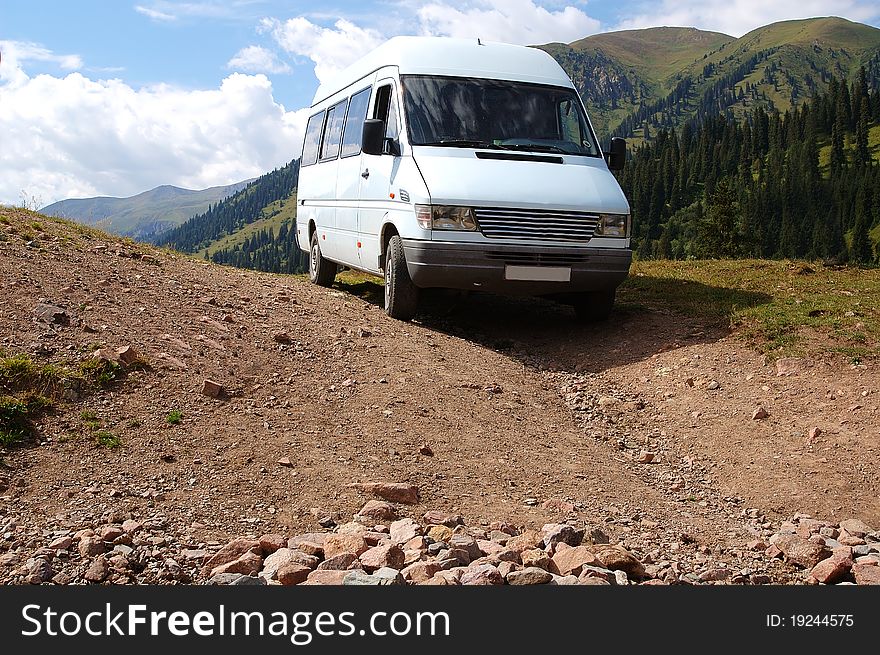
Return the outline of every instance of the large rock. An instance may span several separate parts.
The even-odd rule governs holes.
[[[249,576],[249,575],[258,573],[262,567],[263,560],[261,556],[254,552],[249,551],[232,561],[222,564],[211,569],[211,577],[225,573],[235,573]]]
[[[840,522],[839,527],[855,537],[863,539],[867,536],[866,535],[873,532],[873,528],[872,528],[863,522],[857,519],[849,519]]]
[[[291,586],[300,584],[306,581],[312,572],[311,568],[302,564],[292,561],[288,561],[281,566],[276,572],[275,577],[283,586]]]
[[[368,518],[376,522],[391,521],[397,519],[397,511],[393,505],[385,501],[373,500],[369,500],[361,509],[358,513],[359,516]]]
[[[349,571],[325,570],[315,570],[308,574],[306,581],[301,584],[310,585],[323,585],[338,586],[343,584],[346,576],[349,575]]]
[[[812,569],[821,561],[831,555],[831,551],[823,545],[807,540],[795,534],[779,534],[770,539],[772,544],[776,546],[788,560],[805,568]]]
[[[286,546],[288,540],[279,534],[267,534],[260,537],[259,543],[264,555],[268,555],[273,553]]]
[[[202,570],[205,573],[211,572],[218,567],[238,559],[246,553],[252,553],[261,556],[262,550],[259,542],[255,540],[243,538],[236,538],[227,544],[218,551],[205,562]]]
[[[510,538],[506,544],[509,549],[521,552],[539,547],[543,541],[543,536],[538,532],[534,530],[526,530],[521,534]]]
[[[484,564],[473,566],[464,571],[460,579],[461,585],[502,585],[504,580],[500,572],[496,567],[489,564]]]
[[[360,490],[368,494],[374,495],[389,501],[405,504],[417,504],[419,501],[419,495],[418,488],[412,484],[404,483],[358,483],[350,484],[349,486]]]
[[[351,553],[358,556],[370,548],[362,536],[353,534],[329,534],[325,540],[323,546],[324,555],[325,559],[331,559],[340,554]]]
[[[79,554],[82,558],[86,558],[101,554],[105,552],[105,546],[103,540],[97,536],[86,536],[81,538],[78,547]]]
[[[390,526],[390,538],[392,542],[399,545],[404,544],[414,538],[421,535],[423,531],[421,526],[411,519],[406,518],[393,522]]]
[[[442,570],[440,564],[433,562],[420,561],[412,564],[403,569],[401,573],[405,579],[415,583],[419,583],[429,579]]]
[[[266,558],[263,563],[263,571],[260,573],[269,579],[275,579],[277,572],[284,566],[290,564],[296,564],[300,566],[305,566],[310,570],[314,569],[318,566],[319,562],[318,558],[301,552],[297,550],[292,550],[288,548],[280,548]]]
[[[459,515],[450,514],[437,510],[430,510],[424,514],[423,519],[426,524],[431,525],[441,525],[451,529],[463,524],[463,518]]]
[[[816,564],[810,572],[810,576],[819,582],[825,584],[833,584],[844,578],[849,572],[853,565],[852,554],[851,549],[844,547],[835,550],[831,557],[825,559]]]
[[[362,565],[365,571],[371,572],[383,568],[402,569],[404,565],[405,557],[404,551],[395,544],[386,544],[373,547],[361,554],[360,559]]]
[[[852,566],[852,573],[857,584],[860,585],[880,585],[880,566],[869,563],[857,563]]]
[[[638,578],[644,576],[645,571],[643,565],[634,555],[623,548],[618,546],[604,546],[596,550],[596,557],[601,562],[603,567],[613,571],[622,570],[630,576]]]
[[[547,570],[551,569],[551,560],[547,553],[540,549],[536,548],[521,551],[521,557],[522,565],[527,568],[531,567],[535,567]]]
[[[457,549],[465,551],[468,556],[468,563],[481,557],[482,553],[476,540],[468,534],[458,534],[451,537],[447,542],[453,550]]]
[[[599,566],[604,565],[591,550],[585,546],[578,546],[565,548],[559,547],[552,559],[553,566],[556,573],[563,576],[572,575],[579,576],[582,570],[584,565]]]
[[[579,545],[582,536],[571,525],[563,524],[547,524],[542,528],[543,538],[543,542],[546,548],[551,549],[555,549],[556,545],[560,543],[564,543],[571,546],[575,546]]]
[[[363,571],[351,571],[344,579],[343,584],[347,586],[393,586],[406,585],[405,581],[399,571],[388,568],[384,568],[378,570],[372,574],[368,574]]]
[[[105,556],[100,554],[99,556],[95,557],[86,571],[84,577],[88,582],[99,583],[106,579],[110,572],[110,566]]]
[[[553,575],[545,570],[537,567],[531,567],[518,571],[511,571],[506,577],[507,583],[511,585],[527,585],[546,584],[553,580]]]
[[[361,569],[361,565],[357,556],[353,553],[341,553],[325,560],[318,565],[317,570],[348,570]]]

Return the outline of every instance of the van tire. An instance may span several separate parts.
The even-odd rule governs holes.
[[[309,260],[309,277],[311,282],[322,287],[329,287],[333,284],[337,271],[337,265],[329,260],[323,257],[320,249],[317,232],[314,232],[311,238]]]
[[[578,295],[574,302],[574,307],[576,315],[579,321],[585,323],[593,323],[602,322],[608,320],[614,305],[616,293],[616,289],[612,289],[594,292],[585,292]]]
[[[388,316],[400,320],[408,321],[415,316],[418,306],[419,289],[415,286],[410,277],[406,263],[402,239],[397,235],[393,235],[389,241],[386,252],[386,259],[384,271],[385,285],[385,311]]]

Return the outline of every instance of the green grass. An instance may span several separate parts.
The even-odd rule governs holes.
[[[175,409],[175,410],[170,411],[166,417],[166,422],[170,425],[177,425],[181,423],[183,418],[183,415],[181,411]]]
[[[773,356],[803,355],[821,352],[842,354],[854,360],[880,356],[880,269],[827,268],[818,263],[754,260],[734,261],[650,261],[633,263],[629,279],[620,288],[618,296],[620,302],[668,309],[718,325],[733,328],[734,332],[761,351]]]
[[[99,446],[111,449],[117,449],[123,445],[121,438],[106,430],[101,430],[94,433],[94,437],[96,442]]]
[[[245,239],[250,238],[262,230],[267,230],[271,227],[277,235],[282,224],[287,221],[289,229],[295,229],[296,207],[296,193],[283,200],[283,208],[280,201],[276,201],[268,205],[261,210],[261,218],[245,226],[232,234],[226,235],[212,242],[204,248],[196,252],[194,256],[201,259],[207,253],[209,257],[219,250],[230,248],[242,243]]]

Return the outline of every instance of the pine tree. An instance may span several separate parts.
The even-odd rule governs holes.
[[[858,166],[868,166],[871,160],[869,148],[869,128],[868,124],[870,113],[868,99],[865,95],[861,100],[861,108],[856,133],[856,161]]]

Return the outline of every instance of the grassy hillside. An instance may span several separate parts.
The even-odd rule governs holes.
[[[213,241],[195,253],[199,257],[204,257],[207,253],[209,257],[219,250],[230,248],[243,243],[246,239],[263,230],[273,229],[276,235],[283,223],[287,222],[291,225],[295,222],[296,214],[296,193],[282,201],[276,201],[263,208],[258,219],[235,232],[223,236]]]
[[[191,190],[165,185],[128,198],[102,197],[82,199],[70,199],[57,202],[40,210],[44,214],[73,220],[88,225],[92,225],[111,233],[147,241],[157,234],[183,223],[190,218],[205,211],[212,205],[244,188],[249,181],[244,181],[233,185],[212,187],[204,190]]]
[[[851,78],[861,66],[874,62],[875,76],[880,64],[880,29],[838,18],[819,18],[776,23],[755,30],[738,39],[722,34],[687,28],[655,28],[599,34],[568,44],[555,43],[539,46],[556,58],[572,79],[581,94],[597,130],[604,136],[619,130],[629,136],[641,137],[645,120],[653,127],[676,127],[704,112],[710,115],[723,111],[738,115],[758,104],[783,111],[826,89],[828,78]]]

